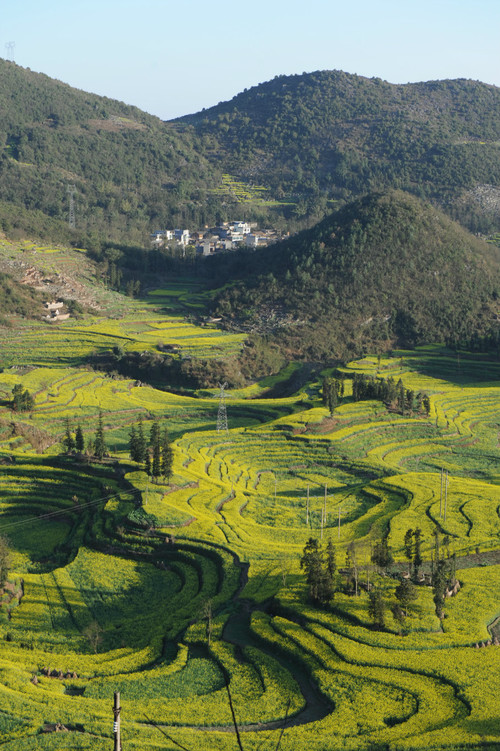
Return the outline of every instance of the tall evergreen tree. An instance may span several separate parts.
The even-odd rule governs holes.
[[[132,461],[138,461],[137,454],[138,454],[137,449],[137,436],[134,424],[132,426],[129,433],[129,455]]]
[[[408,573],[410,573],[410,567],[411,561],[413,557],[413,531],[410,527],[406,532],[404,538],[404,546],[405,556],[408,560]]]
[[[137,435],[137,462],[144,462],[147,450],[147,446],[146,439],[144,433],[144,429],[142,418],[142,416],[139,420]]]
[[[330,538],[327,544],[326,555],[326,562],[327,570],[330,576],[333,580],[336,570],[336,555],[335,548]]]
[[[167,480],[169,480],[172,474],[173,456],[173,452],[167,428],[164,428],[161,435],[161,475]]]
[[[71,453],[76,447],[75,440],[72,434],[69,418],[65,418],[65,435],[63,440],[63,444],[65,449],[67,453]]]
[[[369,594],[369,600],[368,611],[369,615],[372,619],[375,628],[382,629],[385,627],[385,604],[380,591],[374,588]]]
[[[83,433],[82,429],[80,425],[78,425],[76,429],[75,436],[75,447],[78,452],[83,452],[85,446]]]
[[[417,588],[412,583],[409,579],[402,579],[402,580],[395,590],[395,595],[404,610],[405,616],[408,616],[408,610],[409,606],[418,596]]]
[[[306,576],[306,580],[309,586],[309,595],[314,602],[317,602],[322,574],[322,568],[323,560],[321,548],[317,539],[311,537],[306,543],[300,563],[300,567],[304,569]]]
[[[158,478],[161,474],[161,450],[160,427],[158,421],[154,420],[150,430],[151,463],[151,474],[153,478]]]
[[[103,418],[102,410],[99,410],[98,425],[95,436],[93,450],[94,448],[94,454],[97,459],[101,459],[105,457],[108,453],[107,448],[104,437]]]

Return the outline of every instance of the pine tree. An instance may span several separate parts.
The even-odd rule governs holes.
[[[137,462],[143,462],[145,459],[147,451],[147,447],[142,418],[140,418],[138,427],[137,436]]]
[[[156,419],[151,426],[150,435],[150,443],[152,456],[151,463],[151,474],[153,478],[158,478],[161,474],[161,452],[160,431],[160,427]]]
[[[65,449],[67,453],[71,453],[75,448],[76,444],[75,445],[75,440],[73,436],[71,431],[71,427],[69,422],[69,418],[66,418],[65,423],[65,436],[63,440],[63,444]]]
[[[404,547],[405,555],[408,560],[408,573],[410,573],[410,564],[413,557],[413,531],[410,527],[406,532],[404,538]]]
[[[300,566],[305,570],[306,576],[306,580],[309,586],[309,597],[315,603],[321,605],[327,605],[333,597],[335,592],[333,577],[330,572],[330,567],[332,567],[332,561],[327,560],[324,566],[323,553],[320,545],[315,538],[309,538],[304,548],[303,555],[300,562]],[[333,560],[333,570],[335,565]]]
[[[108,454],[106,445],[104,437],[103,420],[103,415],[101,409],[99,412],[98,425],[95,436],[93,448],[95,457],[100,460],[104,458]]]
[[[388,544],[387,539],[383,539],[375,544],[371,556],[371,561],[376,565],[383,570],[386,570],[393,563],[393,559],[391,547]]]
[[[395,620],[399,625],[400,629],[400,633],[401,635],[406,618],[405,613],[399,602],[395,602],[391,608],[392,613]]]
[[[336,570],[336,553],[331,539],[330,538],[327,545],[326,554],[326,562],[327,570],[330,576],[333,580]]]
[[[385,605],[380,591],[374,589],[369,594],[369,601],[368,612],[373,621],[374,626],[378,629],[383,629],[385,626]]]
[[[437,561],[436,570],[433,577],[433,599],[435,607],[435,611],[438,618],[442,619],[444,615],[444,603],[448,577],[448,566],[445,560],[442,559]]]
[[[406,616],[408,616],[408,608],[411,603],[418,598],[418,593],[416,588],[409,579],[402,579],[402,580],[395,590],[395,595],[404,610]]]
[[[132,426],[129,433],[129,455],[132,461],[138,461],[137,440],[137,436],[134,424]]]
[[[318,602],[318,595],[322,571],[322,555],[321,548],[317,539],[311,537],[306,543],[300,563],[300,567],[304,569],[306,574],[306,580],[309,586],[309,593],[311,598],[314,602]]]
[[[75,447],[78,452],[83,452],[84,450],[85,443],[84,442],[84,438],[81,426],[79,425],[78,424],[75,434]]]
[[[164,428],[161,440],[161,472],[164,479],[169,480],[172,474],[173,452],[168,433],[168,429]]]

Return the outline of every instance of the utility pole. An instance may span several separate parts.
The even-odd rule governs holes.
[[[120,704],[120,692],[114,692],[114,705],[113,709],[114,719],[113,727],[114,745],[114,751],[122,751],[121,739],[120,726],[121,725],[120,720],[121,707]]]
[[[307,489],[307,493],[306,510],[306,526],[309,526],[309,485],[308,483]]]
[[[222,431],[228,433],[227,411],[226,407],[225,398],[225,393],[224,389],[228,386],[227,382],[218,385],[220,389],[219,398],[219,405],[217,421],[217,433]]]

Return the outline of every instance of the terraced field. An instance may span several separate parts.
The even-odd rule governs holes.
[[[420,749],[499,748],[500,649],[493,643],[500,611],[500,363],[432,347],[349,363],[344,372],[401,378],[406,388],[430,395],[430,416],[400,414],[376,401],[353,402],[348,378],[345,396],[332,417],[322,405],[320,382],[313,379],[302,392],[280,399],[264,398],[265,384],[236,392],[227,401],[229,432],[215,430],[218,402],[211,394],[180,396],[78,367],[84,350],[121,342],[126,349],[153,348],[160,334],[184,350],[219,356],[239,346],[239,339],[183,322],[172,309],[168,320],[144,307],[115,320],[87,319],[47,333],[35,325],[2,338],[4,370],[0,375],[0,534],[8,536],[13,553],[11,581],[17,597],[4,597],[0,612],[0,735],[4,749],[108,749],[112,742],[112,694],[121,691],[123,744],[126,749],[228,749],[238,747],[226,687],[228,683],[244,749]],[[429,575],[436,559],[436,541],[445,560],[453,561],[462,589],[445,601],[443,620],[436,617],[432,587],[421,584],[403,628],[390,611],[401,574],[408,566],[403,543],[407,529],[422,531],[422,571]],[[357,560],[358,595],[339,587],[331,604],[321,609],[310,604],[300,558],[308,537],[333,542],[343,579],[347,552]],[[169,482],[151,482],[141,467],[128,459],[128,433],[142,419],[147,430],[153,417],[162,420],[174,440],[174,472]],[[101,409],[111,457],[103,462],[64,455],[61,444],[67,420],[91,438]],[[17,382],[36,396],[33,413],[12,413],[7,400]],[[396,561],[386,576],[371,563],[371,551],[382,538],[392,547]],[[374,629],[368,603],[373,584],[387,606],[384,629]],[[172,306],[183,306],[178,288]],[[51,732],[59,722],[68,732]],[[169,299],[169,289],[155,297]]]

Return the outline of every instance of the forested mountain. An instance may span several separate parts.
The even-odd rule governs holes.
[[[398,85],[336,71],[276,77],[206,111],[166,123],[131,106],[77,89],[0,59],[0,223],[5,230],[92,246],[107,241],[146,245],[149,231],[164,226],[202,227],[219,219],[240,218],[259,219],[294,231],[312,224],[354,197],[376,189],[401,188],[432,201],[474,231],[498,230],[500,215],[500,88],[465,80]],[[68,187],[75,184],[76,230],[70,230]]]
[[[185,134],[179,136],[173,127],[135,108],[107,98],[85,93],[46,76],[22,68],[11,62],[0,60],[0,220],[8,232],[17,227],[27,228],[31,235],[38,234],[78,242],[89,236],[105,239],[119,239],[144,245],[151,229],[160,226],[204,222],[206,206],[211,202],[202,189],[220,179],[220,170],[208,165],[196,138]],[[69,201],[67,188],[74,184],[77,190],[75,197],[76,232],[68,232]],[[33,212],[37,210],[57,222],[48,222]]]
[[[327,208],[329,199],[345,200],[368,191],[392,187],[404,189],[435,201],[475,230],[498,224],[500,213],[500,193],[486,189],[476,196],[467,194],[479,185],[500,187],[500,88],[468,80],[450,80],[401,85],[393,85],[377,78],[369,79],[339,71],[323,71],[309,74],[281,76],[240,93],[230,101],[180,120],[201,135],[215,139],[213,154],[224,160],[226,170],[245,180],[260,182],[270,188],[276,197],[294,197],[298,201],[297,214],[322,216]],[[486,198],[477,204],[474,198]]]
[[[402,191],[369,194],[347,205],[312,228],[268,249],[234,254],[231,259],[213,258],[212,263],[217,285],[227,284],[217,299],[217,312],[239,328],[276,334],[290,351],[311,357],[342,358],[358,354],[366,348],[390,346],[395,342],[410,344],[448,340],[454,343],[468,339],[476,332],[489,330],[497,317],[497,302],[500,291],[500,250],[475,237],[439,210]]]

